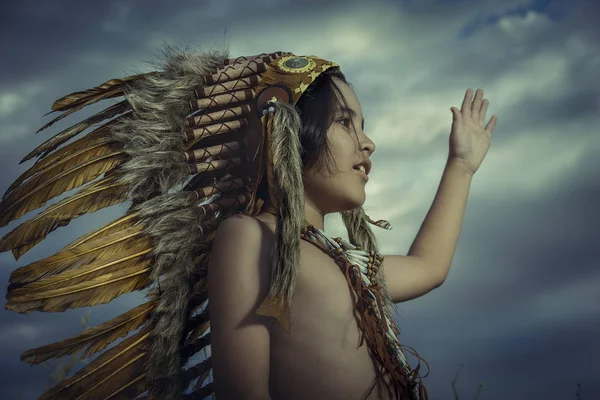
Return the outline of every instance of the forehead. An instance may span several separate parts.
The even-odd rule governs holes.
[[[341,94],[345,99],[348,106],[350,108],[356,112],[361,113],[361,108],[359,100],[354,91],[351,87],[339,79],[334,76],[333,80],[336,85],[340,90]],[[340,100],[339,108],[345,105]]]

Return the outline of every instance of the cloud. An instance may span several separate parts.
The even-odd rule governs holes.
[[[0,340],[5,341],[13,342],[22,341],[34,341],[41,337],[42,331],[37,323],[35,324],[30,323],[28,324],[12,324],[9,326],[3,326],[0,330]]]
[[[523,16],[516,15],[503,17],[499,19],[497,23],[499,27],[506,35],[510,37],[516,42],[520,41],[528,36],[552,28],[551,23],[548,17],[540,13],[530,10]]]
[[[115,33],[123,32],[127,28],[128,18],[132,12],[131,4],[120,2],[122,3],[110,3],[110,14],[107,18],[102,25],[102,29],[104,32]]]
[[[0,93],[0,122],[11,116],[18,110],[29,107],[28,105],[36,101],[36,97],[43,91],[44,87],[37,83],[28,83],[23,85],[16,90],[4,92]]]
[[[61,9],[46,4],[32,9],[15,3],[5,7],[1,20],[7,36],[19,38],[1,43],[3,54],[11,54],[11,62],[0,65],[0,142],[5,150],[0,161],[3,188],[26,167],[17,165],[18,159],[51,134],[32,136],[52,100],[69,92],[85,89],[136,68],[148,69],[144,61],[163,42],[209,48],[230,41],[230,55],[255,54],[280,50],[317,55],[338,62],[357,90],[366,120],[366,130],[377,146],[365,207],[370,217],[389,219],[395,227],[391,232],[374,228],[384,254],[406,253],[433,199],[443,171],[452,119],[449,106],[459,106],[467,88],[482,87],[491,103],[487,114],[500,117],[488,156],[473,181],[461,236],[448,281],[425,297],[400,305],[401,341],[414,347],[432,364],[432,376],[426,379],[432,398],[451,398],[450,383],[459,362],[467,363],[459,381],[462,394],[474,392],[480,379],[486,382],[483,392],[489,399],[562,398],[573,395],[577,378],[591,396],[598,392],[596,355],[598,287],[597,250],[599,144],[597,137],[599,94],[596,75],[600,66],[600,36],[594,16],[599,12],[597,2],[575,2],[562,12],[557,1],[484,1],[352,2],[284,1],[271,8],[272,0],[261,2],[210,2],[201,7],[192,1],[175,8],[167,1],[87,3],[73,2]],[[10,396],[16,384],[44,381],[45,371],[18,362],[21,351],[79,333],[80,309],[56,314],[34,313],[27,315],[3,312],[0,332],[6,364],[0,384]],[[51,254],[71,240],[125,212],[120,207],[79,218],[53,234],[15,264],[9,253],[0,254],[0,283],[6,286],[11,269]],[[121,297],[108,305],[93,307],[91,325],[100,323],[143,301],[141,293]],[[326,216],[327,232],[332,236],[346,236],[339,216]],[[78,116],[55,127],[54,132],[83,117]],[[29,399],[39,394],[42,386],[27,393]]]

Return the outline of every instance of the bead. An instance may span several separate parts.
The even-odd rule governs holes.
[[[375,262],[374,261],[373,257],[369,257],[369,262],[371,263]]]
[[[343,249],[341,248],[337,248],[336,253],[339,254],[343,253]]]
[[[303,234],[301,234],[301,238],[304,239],[305,237],[305,235]]]

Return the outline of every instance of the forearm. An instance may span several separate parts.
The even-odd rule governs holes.
[[[446,278],[454,255],[461,228],[472,178],[472,173],[461,163],[449,160],[445,167],[437,193],[422,225],[408,253],[409,256],[415,256],[423,259],[428,267],[435,269],[442,279]]]

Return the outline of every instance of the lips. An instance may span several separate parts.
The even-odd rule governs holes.
[[[369,179],[367,174],[366,174],[362,171],[360,169],[356,169],[355,167],[355,171],[366,181],[364,182],[368,182]]]

